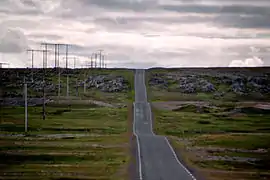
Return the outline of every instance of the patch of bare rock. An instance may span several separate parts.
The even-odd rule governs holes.
[[[251,93],[255,92],[263,95],[265,94],[269,94],[270,90],[270,77],[269,73],[256,73],[256,74],[249,72],[220,72],[216,71],[202,72],[190,71],[186,70],[186,71],[177,72],[159,73],[150,73],[149,84],[150,86],[159,88],[160,89],[164,89],[170,91],[176,91],[189,94],[196,93],[213,93],[217,96],[223,96],[227,92],[231,92],[242,95]]]

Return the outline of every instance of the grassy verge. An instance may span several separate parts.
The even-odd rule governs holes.
[[[214,103],[220,101],[217,99],[215,99],[215,95],[211,93],[200,93],[188,94],[184,94],[177,92],[173,92],[162,90],[161,90],[151,87],[150,94],[151,94],[149,98],[152,100],[150,101],[187,101],[205,101],[212,102]],[[223,101],[232,102],[237,102],[242,99],[243,101],[245,97],[240,96],[233,93],[228,93],[227,92],[226,97],[223,97]]]
[[[155,115],[154,128],[156,133],[170,137],[170,141],[183,160],[189,167],[197,169],[197,172],[204,174],[207,179],[215,180],[222,179],[255,179],[259,177],[270,177],[269,160],[270,140],[270,115],[265,111],[255,111],[252,109],[244,108],[241,113],[233,114],[226,112],[231,109],[232,103],[227,107],[223,103],[222,107],[211,109],[204,109],[204,112],[197,113],[194,107],[189,105],[178,110],[172,111],[168,110],[152,109]],[[257,158],[258,160],[252,162],[246,161],[240,162],[233,159],[238,157],[251,158]],[[217,158],[209,159],[209,157],[219,157]],[[227,158],[228,160],[224,160],[221,158]]]
[[[13,134],[23,134],[24,128],[24,109],[19,107],[2,107],[3,112],[0,127],[2,136],[0,138],[0,157],[1,161],[0,166],[0,179],[15,179],[19,177],[25,179],[61,179],[127,179],[128,175],[129,153],[129,139],[127,133],[127,109],[106,108],[92,107],[73,107],[69,108],[61,107],[47,107],[47,119],[42,121],[41,114],[41,107],[29,107],[29,132],[24,136],[16,136]],[[7,136],[7,134],[12,135],[14,136]],[[68,136],[60,136],[64,134]]]

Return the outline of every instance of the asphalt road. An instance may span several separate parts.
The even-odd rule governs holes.
[[[134,118],[133,131],[137,138],[137,145],[138,149],[137,158],[139,172],[139,179],[142,180],[193,180],[195,179],[191,174],[178,160],[173,150],[166,137],[160,136],[155,135],[152,130],[152,124],[151,109],[149,104],[147,101],[147,96],[145,84],[145,70],[136,70],[135,75],[135,91],[134,114]]]

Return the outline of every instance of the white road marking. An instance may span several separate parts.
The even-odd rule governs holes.
[[[140,145],[138,136],[135,130],[136,118],[137,115],[142,117],[143,119],[143,115],[140,110],[141,109],[136,109],[136,104],[135,102],[133,103],[134,111],[133,129],[133,133],[136,137],[137,144],[138,150],[139,168],[139,179],[142,180],[142,171],[141,154]],[[165,139],[171,151],[172,152],[175,159],[180,166],[190,175],[193,180],[197,180],[196,179],[191,173],[179,160],[174,150],[168,140],[167,137],[163,136],[160,137],[166,138]],[[149,102],[147,102],[148,108],[149,117],[150,125],[150,130],[153,136],[158,136],[160,135],[156,135],[153,131],[153,127],[152,114],[151,106]],[[146,90],[145,82],[145,79],[143,78],[143,85]],[[147,100],[147,92],[145,92],[146,98]],[[136,98],[136,91],[135,93],[135,100]],[[143,75],[144,75],[145,72],[143,70]],[[143,124],[147,124],[149,123],[145,123]],[[135,85],[136,88],[136,83]],[[134,81],[136,82],[136,80]],[[136,110],[136,114],[135,112]],[[137,71],[136,72],[137,74]]]
[[[190,175],[193,180],[197,180],[196,179],[192,174],[179,160],[174,150],[168,140],[167,137],[164,137],[168,145],[172,152],[174,157],[179,165]]]
[[[134,110],[133,125],[133,133],[136,137],[137,146],[138,152],[139,168],[139,179],[142,180],[142,169],[141,160],[141,156],[140,145],[138,135],[136,134],[135,127],[136,119],[135,114],[136,104],[134,101],[133,106]]]
[[[149,101],[148,103],[148,107],[150,115],[150,126],[152,135],[155,136],[155,133],[153,131],[153,125],[152,116],[152,112],[151,107]]]

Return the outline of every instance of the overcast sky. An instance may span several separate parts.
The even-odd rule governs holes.
[[[77,64],[82,65],[90,56],[94,52],[99,49],[104,49],[109,67],[128,67],[145,68],[157,66],[161,67],[181,67],[196,66],[200,67],[219,66],[270,66],[270,0],[0,0],[0,62],[9,62],[11,67],[25,67],[30,66],[30,54],[25,53],[28,48],[41,49],[40,42],[61,43],[73,44],[70,48],[71,56],[76,56],[81,60]],[[37,53],[35,57],[35,67],[42,65],[41,53]],[[53,66],[53,56],[49,56],[49,64]]]

